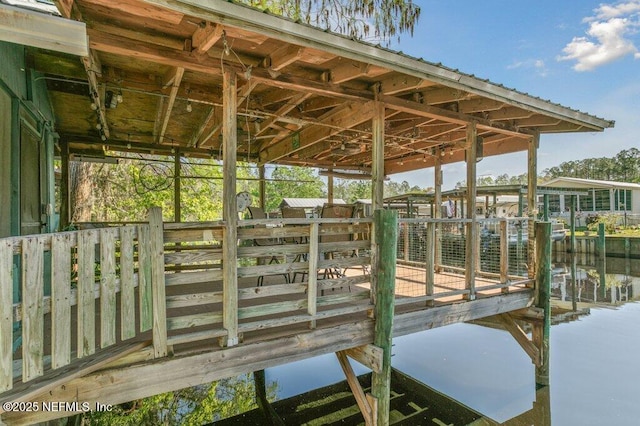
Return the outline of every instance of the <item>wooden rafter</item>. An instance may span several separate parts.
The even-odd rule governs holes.
[[[164,87],[171,86],[171,90],[163,116],[162,120],[162,124],[158,138],[158,143],[163,144],[164,139],[172,111],[184,73],[185,69],[181,67],[177,67],[169,73]]]
[[[283,139],[266,148],[260,152],[260,162],[271,162],[310,146],[338,133],[343,129],[353,127],[361,123],[370,119],[373,113],[373,104],[370,102],[365,104],[355,103],[348,103],[331,111],[320,118],[320,122],[330,123],[332,127],[319,125],[307,127],[300,131],[296,137],[299,142],[294,145],[289,138]]]
[[[224,29],[222,25],[215,24],[208,22],[203,22],[198,27],[192,36],[191,41],[194,52],[199,55],[205,55],[209,50],[222,36]]]
[[[330,82],[336,84],[342,83],[351,80],[368,75],[372,65],[359,62],[353,61],[349,61],[341,64],[335,67],[330,70]]]
[[[301,56],[304,50],[304,48],[298,46],[285,44],[281,47],[272,53],[265,59],[264,63],[269,70],[275,71],[279,71],[298,60]]]

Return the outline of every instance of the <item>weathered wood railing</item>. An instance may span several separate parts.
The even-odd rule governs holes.
[[[424,219],[400,219],[398,238],[398,264],[407,267],[399,272],[400,281],[404,278],[413,284],[397,283],[398,293],[404,296],[397,299],[396,303],[413,303],[418,300],[432,301],[436,299],[462,295],[468,297],[475,294],[479,279],[483,290],[501,289],[506,293],[511,286],[520,285],[532,285],[533,280],[527,276],[527,218],[463,219]],[[470,226],[475,226],[477,237],[472,246],[467,244]]]
[[[161,308],[155,306],[164,296],[163,277],[162,246],[158,244],[157,229],[162,224],[158,209],[152,210],[150,223],[137,225],[15,237],[0,239],[0,393],[12,389],[17,381],[24,383],[79,360],[87,358],[119,343],[138,338],[153,327],[156,354],[162,355],[165,344],[162,339],[163,320],[159,322],[154,316]],[[18,299],[14,302],[13,290],[14,284],[20,288]],[[13,352],[14,343],[23,350]]]
[[[224,342],[229,335],[222,322],[225,309],[235,310],[233,317],[237,323],[238,334],[308,322],[313,327],[317,320],[364,311],[370,308],[369,277],[370,219],[265,219],[240,221],[238,231],[237,266],[238,288],[237,306],[226,306],[223,288],[223,222],[193,223],[167,223],[164,227],[168,338],[169,346],[216,338]],[[346,268],[361,268],[362,274],[343,274]],[[340,287],[346,291],[337,292]]]

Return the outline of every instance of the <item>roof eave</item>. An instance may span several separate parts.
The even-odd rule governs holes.
[[[224,25],[237,26],[295,44],[320,49],[340,56],[359,61],[379,65],[395,71],[420,78],[424,78],[435,82],[539,113],[565,120],[587,128],[591,131],[602,131],[615,125],[614,121],[604,119],[510,89],[473,76],[363,43],[309,26],[300,24],[287,19],[228,1],[218,0],[211,0],[203,4],[200,0],[144,0],[145,2],[174,10],[182,13],[196,15]]]

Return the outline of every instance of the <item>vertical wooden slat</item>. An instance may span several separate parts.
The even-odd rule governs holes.
[[[121,339],[125,340],[136,336],[135,321],[135,299],[134,276],[134,266],[133,227],[123,227],[120,232],[121,245],[120,248],[121,308]]]
[[[153,207],[149,209],[149,219],[150,241],[151,255],[150,259],[151,267],[151,277],[153,305],[153,338],[154,354],[156,358],[166,356],[168,352],[167,347],[166,301],[165,291],[164,268],[164,249],[163,230],[162,211],[160,207]]]
[[[403,233],[403,257],[405,261],[409,261],[410,259],[409,253],[410,249],[410,234],[409,236],[410,229],[410,225],[407,221],[402,223]]]
[[[235,199],[236,192],[237,148],[237,76],[233,70],[226,69],[223,73],[223,170],[225,178],[223,182],[223,218],[225,225],[223,236],[223,325],[228,334],[223,344],[231,346],[238,344],[238,293],[237,260],[237,230],[238,214]]]
[[[0,242],[0,392],[8,390],[12,388],[12,327],[13,323],[12,318],[12,307],[13,297],[12,293],[13,283],[13,254],[12,245],[6,240]]]
[[[427,250],[426,261],[426,295],[430,296],[434,295],[435,289],[435,258],[436,254],[434,249],[435,243],[435,222],[428,222],[426,225],[426,246]],[[429,306],[433,304],[433,299],[426,302]]]
[[[77,326],[77,335],[78,339],[77,350],[78,358],[93,354],[95,351],[95,298],[94,294],[95,276],[95,250],[96,238],[95,231],[81,231],[78,235],[78,254],[77,313],[78,317]]]
[[[153,321],[153,304],[151,284],[151,265],[149,225],[140,225],[138,228],[138,281],[139,303],[140,331],[143,332],[151,329]]]
[[[508,280],[509,258],[509,247],[508,234],[507,219],[501,219],[500,222],[499,234],[500,238],[500,284],[506,284]],[[502,293],[508,293],[508,288],[506,287],[502,289]]]
[[[317,312],[317,277],[318,259],[319,223],[312,223],[310,226],[308,263],[309,267],[308,280],[308,289],[307,293],[308,299],[308,314],[314,316]],[[311,328],[315,328],[316,323],[314,319],[311,323]]]
[[[52,345],[52,368],[59,368],[70,363],[71,343],[71,301],[70,297],[71,293],[71,234],[52,234],[52,248],[51,252],[52,272],[51,319],[52,335],[51,339]]]
[[[42,237],[32,237],[23,239],[22,252],[22,300],[23,306],[22,317],[23,335],[22,350],[23,360],[23,381],[28,381],[43,374],[44,325],[43,308],[44,282],[43,276],[44,266],[44,259],[43,252],[44,246]]]
[[[115,259],[115,237],[114,233],[118,229],[101,229],[100,231],[100,346],[103,348],[115,344],[116,340],[116,282]]]
[[[470,220],[466,225],[467,232],[466,235],[465,255],[466,269],[465,274],[466,288],[470,293],[465,297],[469,300],[475,300],[476,296],[475,282],[476,280],[476,238],[478,237],[475,224],[476,220],[476,204],[477,184],[476,180],[477,136],[477,129],[475,121],[467,124],[467,132],[466,141],[467,147],[465,151],[467,175],[467,190],[466,195],[467,199],[466,212],[466,218]]]

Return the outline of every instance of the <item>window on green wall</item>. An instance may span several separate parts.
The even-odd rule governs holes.
[[[606,211],[611,210],[610,195],[609,190],[595,190],[595,211]]]
[[[627,210],[631,210],[631,196],[632,190],[616,190],[615,197],[614,196],[615,204],[615,210],[622,211]]]
[[[556,194],[551,194],[548,196],[549,204],[549,212],[552,213],[559,213],[560,211],[560,195]]]
[[[593,197],[591,192],[590,190],[588,195],[579,195],[578,198],[578,203],[580,211],[584,211],[588,212],[593,211]]]

